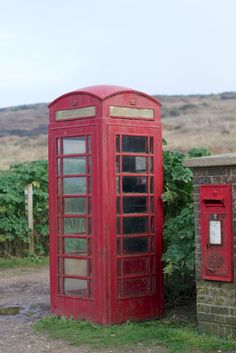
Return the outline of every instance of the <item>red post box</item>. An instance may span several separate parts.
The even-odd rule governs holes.
[[[218,281],[224,281],[229,282],[233,280],[233,243],[232,220],[232,206],[231,185],[216,185],[212,184],[210,185],[201,185],[200,188],[201,225],[202,267],[202,271],[201,278],[204,279]]]
[[[49,145],[49,198],[50,244],[51,300],[51,309],[54,314],[77,318],[105,324],[119,323],[128,320],[141,320],[161,316],[163,309],[162,244],[162,206],[161,202],[162,186],[162,138],[160,118],[160,103],[152,97],[140,92],[125,88],[112,86],[96,86],[68,93],[56,99],[50,104]]]

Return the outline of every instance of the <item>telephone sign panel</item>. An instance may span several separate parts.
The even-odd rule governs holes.
[[[163,312],[162,235],[163,222],[161,197],[162,191],[162,139],[160,117],[160,103],[154,98],[143,93],[125,88],[113,86],[95,86],[68,93],[50,103],[49,145],[49,200],[51,291],[51,309],[54,314],[77,318],[105,324],[117,323],[129,320],[142,320],[161,316]]]
[[[233,280],[233,250],[232,215],[232,206],[231,185],[216,185],[213,184],[209,185],[200,185],[201,229],[202,261],[202,271],[201,278],[204,279],[219,281],[225,281],[229,282]]]

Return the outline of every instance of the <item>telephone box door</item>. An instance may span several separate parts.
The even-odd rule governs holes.
[[[98,271],[96,264],[97,257],[95,253],[98,247],[96,233],[96,211],[95,207],[97,195],[96,188],[94,184],[96,168],[96,132],[95,127],[82,127],[78,129],[74,128],[64,128],[51,131],[50,136],[50,169],[49,173],[50,179],[50,219],[51,237],[50,241],[51,263],[51,292],[52,310],[55,310],[57,314],[73,314],[74,318],[84,317],[93,319],[96,310]],[[90,300],[90,305],[85,303]],[[81,305],[75,305],[79,301]]]
[[[110,141],[109,145],[113,147],[110,156],[110,165],[113,172],[111,179],[111,204],[114,204],[112,219],[114,219],[114,227],[111,233],[113,246],[111,250],[112,256],[112,276],[113,280],[112,287],[112,314],[118,322],[130,319],[150,317],[154,317],[162,314],[162,265],[161,261],[162,245],[161,237],[162,229],[162,210],[161,201],[162,179],[162,162],[160,156],[156,157],[160,149],[161,140],[158,135],[158,129],[138,129],[115,127],[110,127]]]

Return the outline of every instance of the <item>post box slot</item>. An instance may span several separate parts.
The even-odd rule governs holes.
[[[224,200],[222,199],[204,199],[204,204],[208,206],[223,206],[224,204]]]

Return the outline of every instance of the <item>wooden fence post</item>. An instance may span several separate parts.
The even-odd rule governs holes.
[[[33,253],[34,253],[35,249],[34,248],[34,237],[33,218],[33,186],[32,184],[28,184],[25,189],[25,206],[27,214],[28,219],[29,237],[29,251]]]

